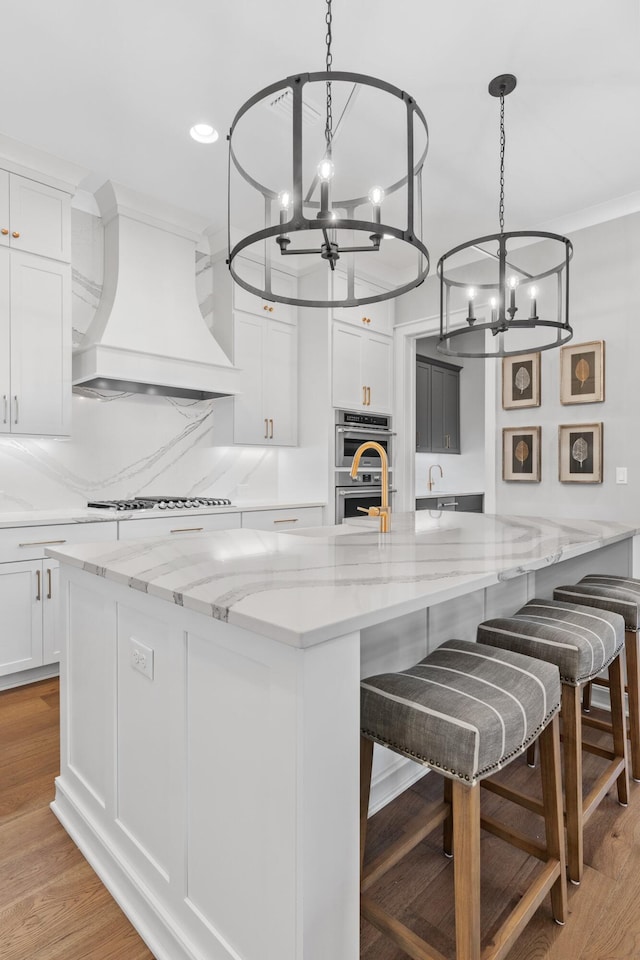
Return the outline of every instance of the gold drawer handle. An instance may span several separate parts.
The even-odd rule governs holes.
[[[2,235],[6,236],[9,234],[9,230],[6,228],[2,228],[1,233]]]
[[[58,545],[67,542],[66,539],[61,539],[55,540],[37,541],[20,543],[17,545],[21,548],[24,548],[33,546],[52,545]]]
[[[171,534],[185,532],[201,532],[205,529],[202,527],[198,527],[196,528],[179,528],[171,529],[170,532]]]
[[[37,587],[36,600],[39,601],[41,600],[41,570],[36,570]]]
[[[17,239],[18,238],[20,237],[20,233],[16,231],[15,230],[12,234],[12,237]]]
[[[47,568],[47,576],[48,586],[47,595],[47,599],[52,599],[52,572],[50,568]]]
[[[295,517],[297,518],[279,519],[274,519],[273,522],[274,524],[285,523],[293,523],[298,522],[299,518]]]

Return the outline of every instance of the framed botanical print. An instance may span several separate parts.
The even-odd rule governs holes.
[[[540,406],[541,399],[540,360],[540,352],[536,352],[512,357],[504,357],[502,367],[502,409],[513,409]]]
[[[600,340],[577,344],[571,344],[561,348],[560,365],[560,398],[562,404],[573,404],[605,401],[605,380],[604,373],[605,341]]]
[[[541,459],[540,448],[541,430],[540,426],[530,427],[503,428],[503,481],[526,481],[539,482],[541,478]]]
[[[561,482],[601,483],[603,479],[603,423],[559,425],[559,478]]]

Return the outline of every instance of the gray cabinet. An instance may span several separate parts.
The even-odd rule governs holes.
[[[416,376],[416,452],[460,454],[460,392],[459,385],[460,367],[417,355]]]
[[[433,497],[420,497],[416,498],[416,510],[442,510],[483,513],[483,494],[469,494],[467,495],[444,495]]]

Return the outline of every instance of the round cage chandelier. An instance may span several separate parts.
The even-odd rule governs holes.
[[[516,76],[504,74],[492,79],[488,88],[490,95],[500,99],[500,158],[499,233],[483,236],[459,245],[442,255],[436,268],[440,281],[440,331],[437,349],[443,355],[465,357],[498,357],[513,356],[558,347],[572,339],[573,331],[569,323],[569,265],[573,252],[572,241],[560,235],[543,231],[504,231],[504,170],[505,152],[504,99],[516,87]],[[476,336],[476,331],[491,331],[493,341],[485,334]]]
[[[429,253],[422,239],[422,172],[428,148],[428,130],[425,117],[413,98],[398,88],[374,77],[332,70],[332,0],[326,0],[326,68],[323,72],[295,74],[268,86],[247,100],[235,116],[229,134],[229,236],[227,264],[236,283],[265,300],[315,307],[347,307],[393,298],[421,284],[429,272]],[[290,285],[282,283],[283,272],[306,277],[294,296]],[[386,290],[370,284],[383,276]],[[231,224],[243,224],[239,240]]]

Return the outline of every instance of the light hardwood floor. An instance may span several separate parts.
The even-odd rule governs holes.
[[[0,957],[4,960],[155,960],[49,809],[58,762],[58,681],[48,681],[0,693]],[[580,887],[569,886],[569,922],[562,929],[552,922],[548,902],[542,906],[508,956],[508,960],[640,960],[640,785],[632,784],[630,806],[625,810],[609,795],[588,825],[585,841],[585,877]],[[437,832],[372,888],[370,892],[448,956],[452,956],[452,864],[442,856]],[[489,932],[498,925],[502,914],[514,904],[536,863],[492,836],[482,834],[483,929]],[[371,819],[368,858],[402,830],[402,825],[442,788],[440,777],[428,777]],[[362,926],[362,960],[407,960],[405,955],[364,922]],[[537,782],[537,774],[519,760],[510,765],[503,777],[521,790]],[[516,811],[511,822],[535,834],[540,825],[536,818]],[[484,795],[485,810],[504,815],[506,803],[493,796]],[[585,769],[596,774],[598,760],[585,755]]]

